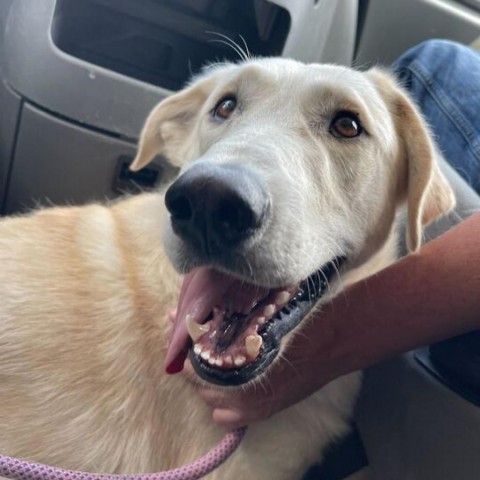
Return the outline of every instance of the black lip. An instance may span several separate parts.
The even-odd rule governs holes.
[[[217,385],[226,386],[239,386],[252,380],[265,371],[279,353],[281,340],[286,334],[298,326],[322,296],[328,287],[328,283],[344,262],[346,257],[337,257],[317,271],[301,284],[301,290],[290,303],[277,313],[276,317],[265,325],[259,332],[263,339],[262,352],[255,361],[239,368],[233,369],[222,369],[213,367],[201,361],[191,348],[189,352],[189,358],[196,373],[204,380]]]

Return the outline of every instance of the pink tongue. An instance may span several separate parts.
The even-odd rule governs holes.
[[[257,287],[211,268],[201,267],[194,270],[185,277],[181,290],[177,314],[174,325],[174,329],[165,360],[165,364],[167,373],[176,373],[181,371],[190,345],[190,338],[186,328],[185,317],[190,314],[196,323],[203,323],[211,312],[214,306],[221,306],[237,312],[249,312],[255,303],[266,295],[269,290]]]

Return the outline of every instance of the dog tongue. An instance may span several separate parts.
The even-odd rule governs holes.
[[[190,345],[190,339],[186,326],[185,318],[189,314],[195,322],[203,324],[215,306],[221,306],[240,313],[248,313],[258,300],[266,296],[270,290],[249,284],[239,279],[207,267],[200,267],[185,276],[181,289],[177,313],[171,338],[165,361],[166,372],[172,374],[181,371]]]

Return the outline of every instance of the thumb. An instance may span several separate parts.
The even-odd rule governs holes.
[[[232,430],[246,425],[247,423],[242,415],[239,411],[231,409],[219,408],[215,408],[212,415],[214,422],[218,425],[228,430]]]

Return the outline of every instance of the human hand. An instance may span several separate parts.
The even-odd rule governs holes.
[[[268,418],[275,413],[296,402],[295,389],[291,382],[283,382],[289,374],[294,373],[285,370],[294,370],[294,365],[289,364],[284,358],[280,358],[278,362],[273,368],[271,374],[248,386],[235,388],[220,388],[200,380],[186,356],[188,351],[188,342],[186,330],[178,316],[178,308],[172,308],[167,315],[173,327],[169,352],[175,352],[167,363],[167,373],[180,373],[183,369],[182,375],[186,375],[190,381],[197,386],[197,393],[212,409],[213,420],[219,425],[229,430]],[[284,385],[292,385],[290,390],[284,391]],[[294,378],[298,381],[298,372]]]
[[[251,384],[239,387],[218,387],[199,380],[188,359],[186,360],[184,373],[197,385],[197,393],[212,409],[212,417],[215,423],[229,430],[259,421],[267,419],[278,412],[308,397],[338,375],[334,362],[328,362],[328,354],[332,336],[326,325],[321,325],[321,318],[317,318],[315,324],[311,322],[295,337],[264,375]]]

